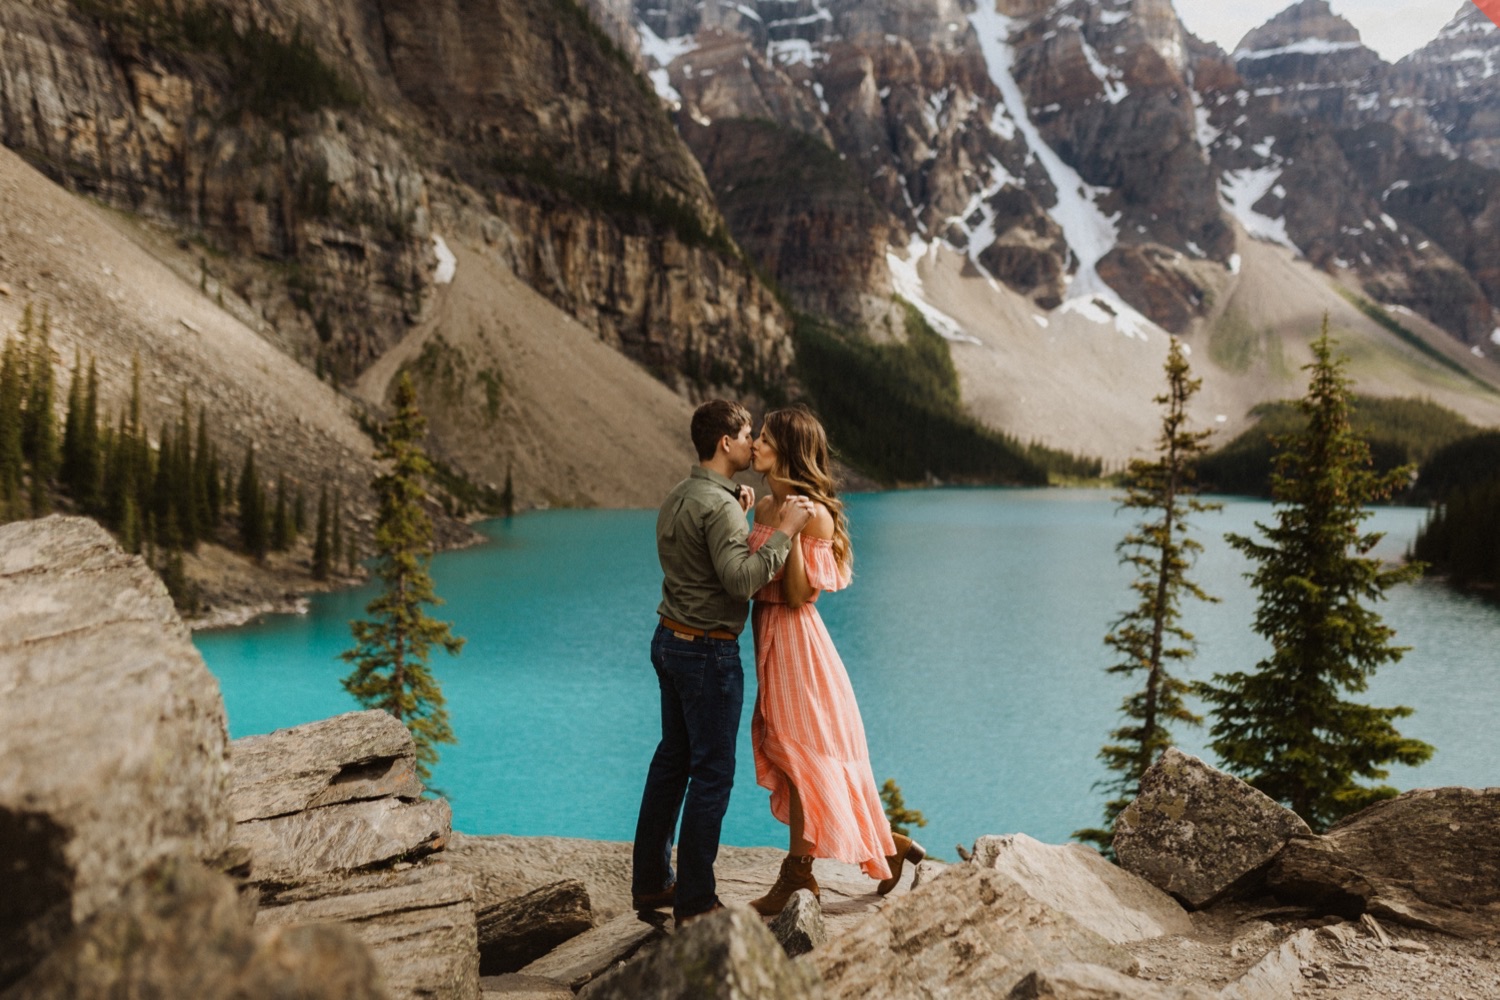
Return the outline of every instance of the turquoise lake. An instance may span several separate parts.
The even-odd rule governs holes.
[[[851,675],[864,717],[877,782],[893,776],[930,823],[916,835],[941,857],[985,834],[1021,831],[1053,843],[1099,821],[1103,797],[1092,785],[1106,775],[1096,758],[1131,684],[1104,671],[1113,660],[1101,637],[1133,599],[1113,548],[1132,522],[1106,491],[942,489],[851,496],[849,506],[856,557],[854,586],[820,598],[819,607]],[[660,585],[653,535],[655,511],[565,511],[532,513],[481,525],[491,544],[436,556],[432,573],[446,604],[435,612],[468,641],[461,657],[433,654],[459,744],[444,747],[433,783],[451,798],[456,830],[631,840],[644,772],[659,733],[657,689],[647,652]],[[1411,652],[1376,675],[1364,701],[1417,709],[1399,728],[1438,747],[1431,763],[1391,774],[1397,788],[1500,785],[1500,731],[1492,717],[1500,697],[1500,609],[1429,581],[1401,587],[1379,609]],[[356,708],[339,683],[347,668],[336,656],[350,645],[348,619],[361,616],[372,588],[315,597],[307,615],[274,616],[238,629],[196,634],[195,641],[222,686],[232,737],[272,731]],[[1252,666],[1267,650],[1250,628],[1255,598],[1242,576],[1250,564],[1221,541],[1224,531],[1250,532],[1273,516],[1267,502],[1227,498],[1224,511],[1195,517],[1192,535],[1205,545],[1193,577],[1223,603],[1186,605],[1184,625],[1199,636],[1198,657],[1178,672],[1191,679]],[[769,816],[766,792],[755,785],[748,736],[755,684],[746,634],[747,687],[736,787],[722,838],[727,844],[783,846],[786,829]],[[1379,554],[1399,559],[1426,515],[1415,508],[1382,508],[1366,524],[1388,533]],[[1204,730],[1181,730],[1178,745],[1211,761]]]

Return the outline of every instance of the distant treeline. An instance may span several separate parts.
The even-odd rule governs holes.
[[[1354,396],[1351,417],[1355,432],[1369,443],[1375,470],[1382,472],[1407,464],[1422,464],[1444,447],[1475,434],[1478,430],[1457,414],[1428,400],[1383,398]],[[1294,401],[1279,401],[1257,405],[1250,413],[1259,421],[1220,449],[1204,457],[1198,465],[1198,478],[1206,492],[1269,497],[1271,464],[1275,449],[1272,439],[1295,433],[1305,427],[1305,418]]]
[[[1440,450],[1422,467],[1417,490],[1433,504],[1431,515],[1414,542],[1413,555],[1459,586],[1500,589],[1500,433],[1492,431],[1470,437]]]
[[[17,336],[7,335],[0,353],[0,522],[45,516],[58,508],[91,516],[115,534],[126,551],[142,554],[161,575],[178,606],[191,610],[198,604],[183,567],[183,556],[204,541],[218,542],[258,558],[291,548],[308,526],[303,490],[278,475],[273,498],[256,467],[254,446],[248,448],[238,476],[226,468],[212,439],[207,407],[198,408],[195,429],[189,402],[184,393],[178,420],[164,423],[153,445],[141,415],[141,370],[136,358],[129,401],[114,421],[99,419],[99,377],[95,361],[75,357],[63,422],[56,421],[56,381],[48,318],[37,320],[28,306]],[[339,555],[354,565],[353,538],[343,539],[339,497],[330,498],[325,485],[320,496],[313,569],[317,577],[326,578]]]
[[[886,483],[918,483],[934,478],[945,481],[1046,485],[1049,473],[1092,478],[1100,473],[1100,461],[1023,443],[981,425],[962,410],[957,377],[946,342],[911,305],[906,306],[905,341],[877,344],[812,317],[799,315],[795,328],[798,374],[827,428],[832,441],[844,460]]]

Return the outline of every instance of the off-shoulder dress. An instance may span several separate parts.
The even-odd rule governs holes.
[[[802,803],[805,838],[814,846],[813,855],[857,864],[872,878],[883,879],[890,875],[885,857],[895,854],[895,846],[871,768],[864,727],[846,669],[812,600],[794,609],[787,604],[782,581],[784,570],[755,594],[752,618],[758,687],[751,728],[757,783],[771,791],[771,811],[780,822],[790,823],[790,787],[795,785]],[[808,583],[821,592],[837,591],[850,584],[833,555],[831,540],[802,536],[800,540]],[[747,542],[754,551],[774,534],[768,526],[756,523]]]

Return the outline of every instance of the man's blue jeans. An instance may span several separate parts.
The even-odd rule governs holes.
[[[651,657],[660,685],[662,736],[648,770],[634,843],[632,889],[635,894],[658,893],[674,880],[669,858],[679,811],[681,815],[675,912],[680,918],[708,910],[717,902],[713,865],[717,855],[722,821],[728,805],[734,777],[736,741],[744,697],[744,682],[738,640],[682,639],[659,625],[652,640]]]

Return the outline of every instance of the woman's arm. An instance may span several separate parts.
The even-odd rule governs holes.
[[[812,586],[808,581],[800,536],[793,539],[786,564],[783,579],[783,590],[789,607],[795,609],[813,600],[820,590]],[[818,503],[813,517],[802,531],[801,535],[822,539],[831,539],[833,535],[833,517],[826,507]]]

